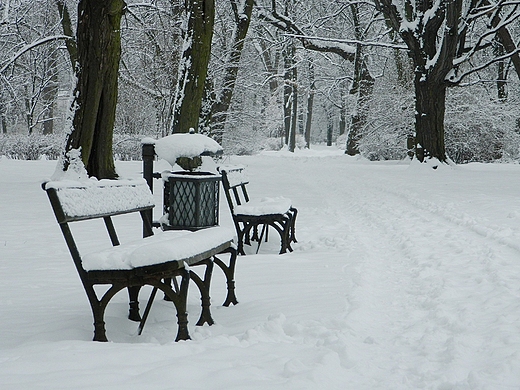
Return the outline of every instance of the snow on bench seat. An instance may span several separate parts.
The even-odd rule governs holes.
[[[179,231],[169,230],[137,241],[125,243],[108,249],[83,255],[82,267],[87,271],[112,270],[129,270],[139,267],[154,265],[174,261],[182,262],[201,253],[209,251],[234,240],[235,232],[229,228],[217,226],[193,232],[189,231]],[[186,264],[179,264],[180,268]]]
[[[240,215],[258,216],[261,215],[284,214],[290,210],[292,203],[290,199],[283,197],[267,197],[259,200],[252,200],[244,204],[235,207],[235,214]]]

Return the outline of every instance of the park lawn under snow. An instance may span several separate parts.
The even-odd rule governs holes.
[[[175,344],[176,318],[172,303],[157,299],[142,335],[136,336],[137,324],[127,320],[127,294],[121,291],[108,306],[106,317],[109,343],[92,342],[92,318],[88,302],[40,182],[53,174],[56,162],[0,160],[0,389],[420,389],[518,389],[520,378],[520,164],[472,164],[435,170],[409,162],[372,162],[347,156],[333,149],[318,148],[304,153],[269,153],[246,157],[225,157],[224,164],[245,164],[251,180],[250,193],[255,197],[285,195],[299,209],[295,252],[277,256],[278,240],[273,230],[257,256],[251,253],[238,259],[236,278],[239,305],[227,308],[220,306],[225,296],[224,278],[216,268],[212,288],[214,326],[194,327],[200,311],[198,294],[192,285],[188,306],[192,340]],[[97,248],[101,240],[108,242],[100,225],[85,224],[76,236],[89,249]],[[122,177],[140,177],[141,162],[119,162]],[[126,235],[140,235],[139,221],[127,219],[122,227]],[[221,224],[231,226],[227,205],[221,202]],[[148,289],[141,294],[141,308],[145,305]],[[155,194],[160,210],[160,190]]]

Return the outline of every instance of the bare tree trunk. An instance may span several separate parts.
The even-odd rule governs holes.
[[[362,45],[359,42],[356,46],[356,52],[354,62],[354,74],[352,86],[350,93],[357,95],[356,106],[352,115],[348,133],[345,153],[349,155],[355,155],[359,154],[359,142],[361,138],[361,132],[366,125],[368,103],[371,97],[375,80],[371,75],[369,71],[364,58]],[[365,38],[360,25],[358,5],[353,2],[350,7],[355,29],[354,30],[357,41],[361,41]]]
[[[332,146],[332,142],[334,126],[334,121],[332,107],[327,107],[327,146]]]
[[[197,131],[201,107],[211,49],[215,11],[215,5],[214,0],[190,0],[186,2],[188,22],[184,42],[184,50],[181,58],[177,90],[174,103],[172,123],[170,127],[170,133],[188,133],[191,127]]]
[[[356,58],[354,62],[355,66],[353,84],[350,93],[357,95],[356,106],[352,114],[347,139],[346,149],[345,153],[353,156],[359,154],[359,142],[361,138],[361,132],[366,125],[368,109],[368,104],[372,95],[373,87],[375,81],[368,70],[362,54],[362,46],[357,43],[356,52]]]
[[[347,90],[346,81],[342,81],[340,85],[340,111],[339,130],[339,134],[340,136],[344,134],[346,130],[347,126]]]
[[[126,5],[123,0],[80,0],[78,7],[78,22],[77,33],[78,67],[77,74],[78,80],[75,93],[75,103],[76,107],[73,120],[73,130],[67,139],[66,152],[76,149],[81,149],[81,157],[89,176],[94,176],[100,179],[117,177],[113,158],[112,141],[118,90],[118,71],[121,52],[120,29],[121,18]],[[66,157],[64,167],[66,171],[70,163]]]
[[[289,145],[289,140],[291,124],[292,106],[291,108],[292,103],[291,96],[293,90],[292,85],[292,71],[291,71],[293,64],[292,51],[290,45],[293,44],[288,42],[283,52],[284,64],[284,89],[283,87],[284,101],[283,109],[284,117],[284,141],[285,145]]]
[[[429,80],[421,80],[420,75],[416,75],[415,82],[416,108],[415,125],[416,137],[415,135],[416,156],[421,163],[426,157],[434,157],[443,163],[447,160],[445,152],[444,133],[445,102],[447,85],[441,82],[437,82]]]
[[[306,117],[304,139],[305,137],[305,147],[309,149],[310,147],[310,143],[312,123],[312,119],[314,100],[315,88],[314,67],[312,62],[309,62],[309,76],[310,84],[307,97],[307,108]]]
[[[0,89],[0,117],[1,121],[0,124],[2,131],[3,134],[7,134],[7,118],[6,120],[7,114],[7,108],[4,98],[5,100],[4,90]]]
[[[24,86],[25,92],[25,99],[24,99],[26,114],[26,120],[28,132],[29,135],[31,135],[33,131],[33,119],[32,102],[30,98],[29,97],[29,90],[27,86],[27,85]]]
[[[291,56],[293,59],[293,65],[291,74],[292,82],[291,89],[292,87],[292,99],[291,108],[292,112],[291,119],[291,124],[289,142],[288,148],[290,152],[294,152],[296,147],[296,138],[298,115],[298,99],[297,76],[297,68],[294,62],[295,52],[296,50],[294,45],[292,45],[291,52]]]

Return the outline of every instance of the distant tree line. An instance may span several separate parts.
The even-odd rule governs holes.
[[[216,138],[231,153],[253,153],[261,148],[312,147],[313,143],[339,144],[350,155],[361,154],[370,159],[434,158],[445,163],[449,157],[457,162],[518,159],[520,140],[518,27],[519,6],[514,2],[494,2],[475,0],[404,1],[400,3],[383,0],[371,2],[310,0],[150,0],[146,1],[98,0],[22,0],[0,4],[0,126],[2,134],[68,134],[66,150],[81,148],[83,162],[92,176],[113,177],[113,133],[126,134],[128,139],[138,139],[140,135],[163,136],[172,132],[184,132],[192,128]]]

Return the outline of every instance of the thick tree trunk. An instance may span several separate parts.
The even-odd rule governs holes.
[[[188,22],[184,40],[184,50],[181,58],[177,90],[174,103],[173,118],[170,128],[170,133],[188,133],[191,127],[197,131],[208,65],[210,57],[215,11],[215,0],[189,0],[187,6]]]
[[[118,73],[121,50],[120,31],[120,24],[125,4],[123,0],[80,0],[78,7],[77,47],[78,53],[78,66],[77,75],[78,79],[75,94],[75,102],[76,108],[73,120],[73,130],[67,139],[66,152],[76,149],[81,149],[81,157],[89,176],[94,176],[99,179],[117,177],[113,158],[112,147],[113,130],[118,92]],[[66,159],[64,169],[68,168],[69,163]]]
[[[415,80],[416,109],[415,126],[416,136],[415,134],[416,155],[417,159],[422,162],[427,158],[435,158],[442,162],[446,162],[447,158],[445,153],[444,132],[445,102],[447,85],[441,82],[421,80],[418,73]]]

